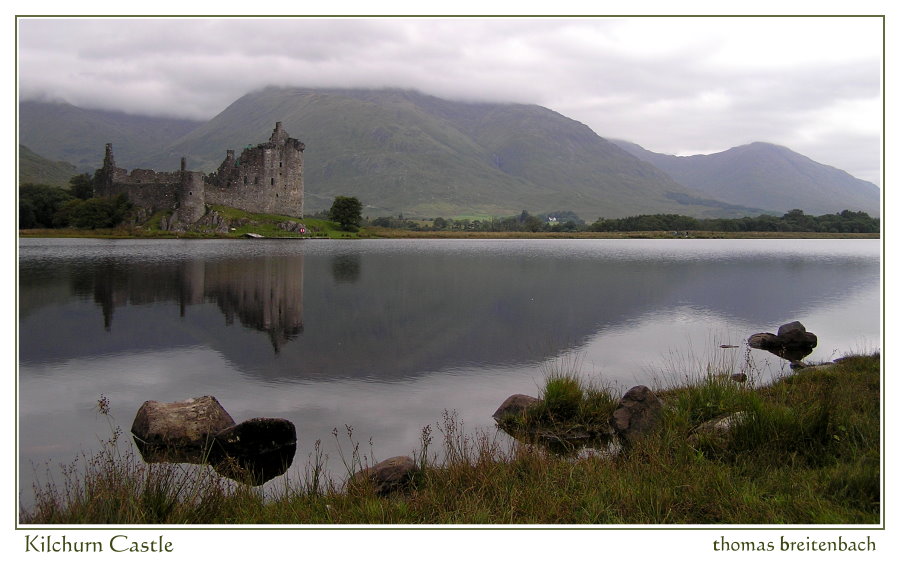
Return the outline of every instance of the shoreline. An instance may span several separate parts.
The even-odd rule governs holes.
[[[684,240],[699,239],[881,239],[880,233],[833,233],[811,232],[737,232],[703,231],[690,232],[689,236],[676,235],[669,231],[589,232],[536,232],[475,232],[453,231],[419,231],[391,229],[376,227],[365,227],[356,233],[346,232],[346,236],[262,237],[257,239],[294,239],[298,240],[317,239],[333,239],[337,240],[358,239],[562,239],[676,239]],[[243,235],[214,235],[195,233],[162,233],[142,234],[116,229],[83,230],[73,229],[23,229],[18,231],[18,238],[85,238],[120,239],[248,239]]]
[[[566,456],[554,454],[526,442],[505,451],[488,433],[466,434],[457,418],[449,416],[431,432],[431,426],[422,429],[420,449],[412,452],[413,474],[405,488],[381,494],[371,483],[332,480],[322,454],[309,458],[304,476],[264,495],[243,484],[230,483],[206,469],[193,479],[175,465],[147,464],[108,446],[95,456],[83,459],[86,471],[60,489],[50,485],[39,491],[36,506],[20,509],[19,521],[26,524],[314,524],[342,525],[551,524],[877,524],[881,521],[880,380],[880,351],[846,356],[837,362],[808,366],[774,382],[758,386],[733,382],[711,373],[697,373],[687,384],[656,389],[665,406],[658,426],[615,455]],[[700,426],[724,415],[742,419],[729,436],[718,434],[690,439]],[[351,474],[367,466],[350,434],[352,450],[344,461]],[[443,459],[431,455],[428,446],[443,435]],[[184,502],[185,489],[192,500]]]

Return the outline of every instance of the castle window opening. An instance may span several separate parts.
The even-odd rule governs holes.
[[[272,176],[270,185],[274,185],[274,176],[273,178]]]

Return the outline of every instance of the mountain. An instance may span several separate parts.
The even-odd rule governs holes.
[[[37,154],[24,145],[19,145],[19,184],[31,183],[68,188],[70,179],[78,173],[75,166],[67,162],[61,161],[52,161]]]
[[[19,108],[22,139],[33,139],[46,154],[75,156],[82,165],[99,168],[105,143],[113,142],[117,166],[177,170],[184,155],[191,170],[213,171],[223,159],[227,148],[239,149],[267,140],[275,121],[281,121],[288,132],[305,143],[306,212],[329,208],[335,195],[356,195],[366,204],[365,215],[374,216],[404,213],[408,216],[511,215],[526,209],[536,213],[569,208],[587,219],[646,213],[670,212],[700,216],[729,216],[751,214],[755,210],[721,203],[678,185],[663,173],[595,134],[587,126],[536,105],[460,103],[403,90],[336,90],[289,88],[270,88],[244,95],[207,123],[137,117],[59,105],[48,107],[31,101]],[[43,116],[58,113],[54,120]]]
[[[50,103],[31,101],[24,101],[19,104],[19,142],[49,159],[66,161],[74,165],[79,172],[92,172],[102,165],[105,143],[115,144],[116,158],[136,162],[149,153],[156,153],[202,123],[198,121],[133,115],[118,112],[84,109],[65,103]]]
[[[874,184],[854,177],[842,170],[816,162],[785,147],[763,142],[757,142],[737,147],[715,154],[680,157],[652,152],[630,142],[614,140],[616,144],[642,160],[665,172],[682,185],[705,193],[707,197],[737,205],[764,206],[780,213],[799,208],[807,213],[816,215],[839,212],[843,210],[864,211],[874,216],[880,216],[880,189]]]
[[[373,216],[402,213],[413,216],[510,215],[525,209],[537,212],[569,208],[585,218],[626,216],[641,213],[673,212],[701,216],[747,214],[747,208],[702,202],[703,194],[681,187],[665,174],[602,138],[581,123],[536,105],[472,103],[455,102],[405,90],[337,90],[290,88],[269,88],[243,96],[207,123],[190,132],[150,162],[170,169],[181,155],[188,155],[188,168],[212,170],[221,162],[226,148],[237,148],[267,139],[274,121],[282,121],[285,129],[305,143],[306,210],[327,208],[335,195],[357,195],[367,206],[364,213]]]
[[[589,221],[598,217],[615,218],[639,214],[672,213],[703,217],[734,217],[783,212],[798,207],[809,213],[872,209],[855,201],[846,189],[833,188],[819,168],[828,168],[832,176],[851,177],[845,172],[822,166],[782,147],[748,145],[755,157],[729,158],[705,167],[694,173],[678,159],[607,141],[584,124],[537,105],[453,102],[413,91],[286,88],[271,87],[242,96],[208,122],[140,116],[78,108],[70,105],[23,101],[19,109],[20,141],[45,157],[70,161],[81,171],[93,171],[101,166],[105,144],[112,142],[118,167],[176,171],[184,155],[189,169],[209,172],[219,167],[227,149],[240,149],[268,140],[275,122],[281,121],[290,135],[305,142],[306,213],[328,208],[336,195],[358,196],[366,206],[364,214],[372,217],[402,214],[421,217],[500,216],[570,210]],[[817,174],[798,182],[810,164]],[[781,157],[762,157],[767,150]]]

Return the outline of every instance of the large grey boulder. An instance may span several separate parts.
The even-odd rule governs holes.
[[[411,484],[418,468],[413,459],[407,456],[392,457],[354,474],[350,480],[350,486],[357,486],[369,481],[377,495],[383,495],[407,489]]]
[[[166,403],[155,401],[145,401],[136,414],[131,430],[139,449],[147,462],[167,461],[172,462],[200,462],[211,446],[214,437],[218,432],[236,423],[213,396],[203,396],[182,401]]]
[[[630,442],[654,429],[660,420],[662,413],[662,403],[654,393],[647,387],[643,385],[639,385],[632,388],[625,393],[610,418],[609,423],[614,432],[625,442]]]
[[[518,415],[524,412],[529,408],[542,401],[534,397],[522,394],[515,394],[508,397],[498,408],[492,415],[493,419],[498,422],[509,416]]]

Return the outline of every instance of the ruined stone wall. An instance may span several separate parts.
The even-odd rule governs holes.
[[[177,208],[179,200],[179,191],[181,183],[181,175],[177,172],[155,172],[151,170],[136,169],[129,173],[122,169],[115,169],[112,183],[104,188],[96,190],[95,194],[99,196],[114,196],[124,193],[134,205],[155,211],[160,210],[168,210]]]
[[[134,205],[153,212],[161,210],[174,210],[173,223],[191,224],[205,215],[206,204],[218,204],[251,212],[286,215],[296,217],[303,217],[303,143],[288,136],[278,121],[268,142],[244,149],[239,158],[234,158],[234,150],[228,150],[226,158],[216,172],[207,176],[199,172],[187,171],[183,157],[180,172],[156,172],[152,170],[136,169],[130,172],[115,165],[111,144],[107,144],[103,167],[95,173],[94,187],[96,196],[111,197],[124,193]]]

